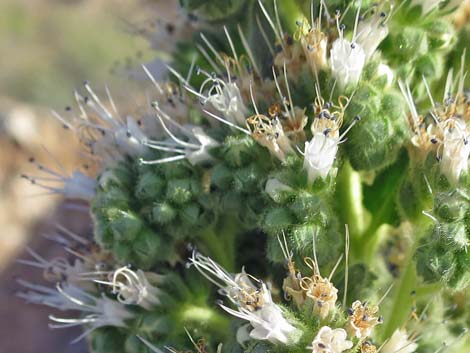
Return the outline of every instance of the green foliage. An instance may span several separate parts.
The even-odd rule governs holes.
[[[140,336],[160,349],[170,345],[175,351],[221,352],[213,348],[222,341],[224,353],[304,353],[325,326],[344,332],[352,347],[341,350],[347,353],[363,352],[362,345],[366,340],[387,344],[395,330],[406,328],[408,345],[414,344],[413,332],[426,331],[420,327],[407,327],[406,317],[417,318],[428,309],[441,319],[445,313],[441,303],[428,299],[439,291],[452,298],[470,287],[470,195],[466,148],[470,121],[468,95],[463,88],[464,71],[457,72],[452,83],[443,78],[468,36],[465,30],[456,38],[444,5],[431,11],[408,0],[394,8],[368,1],[335,1],[313,8],[313,17],[323,15],[310,28],[310,1],[279,0],[275,4],[265,1],[263,11],[255,0],[237,1],[180,0],[183,9],[199,18],[200,26],[191,39],[177,43],[171,66],[181,73],[171,79],[185,92],[172,107],[177,112],[182,104],[185,116],[168,116],[158,101],[153,107],[164,129],[142,139],[143,155],[131,156],[116,150],[117,159],[100,170],[91,209],[96,243],[114,259],[104,264],[115,270],[123,265],[157,273],[163,277],[156,285],[159,299],[150,306],[123,300],[124,290],[140,298],[142,287],[127,284],[138,280],[129,274],[121,281],[111,270],[95,283],[112,286],[110,290],[98,288],[100,295],[117,300],[131,313],[118,328],[98,328],[90,339],[94,352],[150,353]],[[90,139],[112,149],[129,126],[118,123],[111,142]],[[419,342],[419,352],[438,351],[440,335]],[[466,309],[444,331],[458,337]],[[428,98],[443,85],[448,86],[444,102]],[[96,100],[87,104],[101,114],[101,103]],[[388,313],[386,324],[374,331],[373,326],[382,324],[382,312]],[[396,288],[386,293],[392,277],[396,277]],[[364,49],[380,45],[378,50],[367,56]],[[83,118],[82,125],[92,125],[93,118]],[[448,167],[457,172],[457,178],[450,178]],[[190,69],[195,72],[188,80],[182,79]],[[222,309],[214,304],[221,298],[225,299]],[[194,161],[194,154],[204,156],[204,161]],[[388,245],[386,257],[381,251],[383,243]],[[419,318],[418,324],[436,330]],[[103,112],[104,126],[111,119]],[[340,43],[338,58],[332,54]],[[316,343],[322,350],[335,351]]]

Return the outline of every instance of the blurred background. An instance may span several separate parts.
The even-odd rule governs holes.
[[[56,225],[60,224],[82,236],[91,236],[91,225],[85,205],[62,200],[58,197],[44,195],[44,191],[20,178],[23,173],[34,174],[37,169],[28,161],[32,157],[48,165],[59,165],[69,172],[81,163],[78,145],[71,136],[51,114],[52,109],[60,112],[73,103],[73,91],[81,86],[84,80],[90,81],[93,87],[102,92],[105,85],[109,86],[114,97],[136,97],[142,95],[138,80],[144,78],[139,64],[151,62],[158,54],[164,58],[164,51],[172,48],[172,40],[149,41],[151,35],[160,29],[155,18],[164,18],[171,22],[175,15],[177,0],[0,0],[0,304],[0,353],[87,353],[85,340],[73,345],[69,342],[80,334],[80,329],[52,330],[48,329],[48,317],[53,311],[42,306],[29,305],[15,296],[20,287],[17,283],[18,278],[41,283],[42,271],[20,264],[16,260],[30,258],[27,247],[47,258],[59,256],[64,252],[61,246],[45,238],[56,231]],[[470,21],[470,5],[456,19],[456,25],[461,26]]]
[[[151,30],[154,23],[152,16],[173,11],[175,1],[113,0],[0,0],[0,230],[0,353],[87,352],[85,341],[73,345],[69,342],[79,334],[80,330],[49,330],[48,317],[51,311],[43,307],[28,305],[15,296],[20,287],[15,281],[20,278],[36,282],[42,282],[42,271],[20,264],[15,260],[29,257],[25,250],[29,247],[48,259],[64,252],[59,245],[46,239],[43,235],[53,234],[56,224],[61,224],[79,234],[90,234],[90,223],[84,205],[62,202],[60,198],[43,195],[43,191],[20,177],[24,173],[34,173],[34,167],[28,161],[31,156],[47,165],[60,164],[69,172],[80,163],[78,146],[71,137],[52,116],[51,109],[60,111],[73,102],[73,91],[88,79],[95,87],[102,88],[107,84],[117,96],[132,95],[135,82],[129,76],[141,64],[151,61],[157,55],[145,38],[146,29]]]

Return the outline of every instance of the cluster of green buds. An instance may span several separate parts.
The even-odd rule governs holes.
[[[74,258],[49,261],[30,250],[33,260],[21,260],[25,264],[44,269],[48,279],[59,284],[52,288],[20,281],[29,291],[18,294],[31,302],[79,312],[74,318],[51,317],[53,329],[80,325],[93,353],[233,352],[238,353],[435,353],[468,347],[466,325],[469,306],[461,302],[470,287],[470,185],[469,180],[470,98],[467,88],[465,45],[469,27],[452,21],[466,12],[470,5],[434,0],[333,1],[281,0],[210,1],[182,0],[182,11],[160,33],[145,33],[157,48],[171,38],[172,61],[153,72],[150,65],[142,68],[152,88],[145,94],[148,104],[123,116],[107,88],[105,101],[85,82],[82,93],[75,92],[76,107],[53,115],[82,142],[89,172],[77,170],[70,175],[32,161],[41,175],[23,177],[50,192],[89,203],[93,226],[93,239],[79,237],[62,227],[59,241]],[[449,315],[446,305],[458,308]]]

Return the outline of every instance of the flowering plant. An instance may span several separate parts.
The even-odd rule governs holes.
[[[123,116],[106,88],[106,102],[85,82],[83,92],[75,94],[77,106],[55,116],[82,144],[95,174],[76,170],[69,176],[32,160],[43,174],[24,178],[54,193],[89,202],[94,227],[92,240],[63,229],[59,240],[75,258],[46,259],[34,252],[22,263],[43,269],[54,288],[18,281],[26,290],[19,295],[30,302],[76,312],[62,317],[50,316],[52,329],[82,325],[85,331],[76,341],[86,337],[93,352],[227,352],[400,353],[455,351],[467,347],[468,305],[465,300],[470,284],[470,184],[468,165],[470,150],[470,105],[465,48],[470,30],[457,20],[468,13],[469,4],[440,0],[354,1],[255,0],[215,1],[183,0],[180,16],[151,38],[156,48],[171,41],[172,61],[155,73],[144,65],[143,70],[152,86],[145,112]]]

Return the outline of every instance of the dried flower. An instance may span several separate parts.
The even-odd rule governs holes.
[[[377,347],[370,342],[368,341],[366,341],[362,343],[361,348],[361,353],[376,353],[377,351]]]
[[[410,124],[415,134],[412,139],[413,145],[417,147],[419,158],[424,159],[430,151],[435,151],[437,160],[440,162],[441,171],[452,184],[456,184],[462,174],[468,171],[468,161],[470,154],[470,101],[463,89],[464,85],[463,65],[458,75],[457,88],[456,92],[453,92],[453,86],[454,82],[452,69],[449,73],[446,81],[445,94],[443,100],[443,104],[439,105],[435,103],[426,81],[424,81],[429,97],[433,106],[430,112],[431,123],[429,122],[420,115],[418,115],[409,86],[405,85],[403,82],[399,82],[401,90],[407,102],[410,112]]]
[[[304,290],[306,298],[311,300],[313,303],[313,307],[314,313],[318,315],[321,319],[325,319],[330,313],[334,309],[337,298],[337,294],[338,290],[334,286],[327,278],[324,278],[319,275],[314,275],[311,277],[303,277],[300,286]]]
[[[382,323],[382,318],[377,315],[379,308],[376,306],[369,306],[365,303],[361,303],[360,301],[355,301],[350,309],[348,309],[349,319],[348,318],[347,330],[350,335],[356,337],[360,339],[365,338],[371,335],[373,328],[378,324]]]

